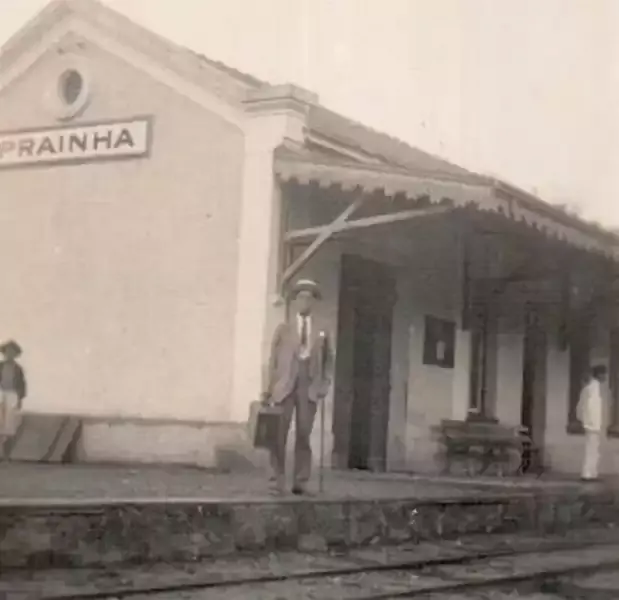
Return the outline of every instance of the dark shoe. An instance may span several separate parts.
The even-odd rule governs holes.
[[[292,492],[294,495],[301,496],[310,496],[312,495],[304,486],[300,485],[296,485],[292,488]]]

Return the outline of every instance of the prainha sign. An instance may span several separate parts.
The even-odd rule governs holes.
[[[105,159],[139,157],[147,154],[150,146],[151,122],[148,117],[108,123],[86,124],[59,128],[8,132],[0,133],[0,168],[25,165],[92,161]]]

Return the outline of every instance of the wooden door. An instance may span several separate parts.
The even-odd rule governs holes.
[[[338,330],[338,356],[335,389],[334,420],[334,465],[356,469],[384,470],[386,466],[386,456],[390,397],[392,318],[395,299],[395,279],[386,265],[349,255],[342,257],[342,265]]]

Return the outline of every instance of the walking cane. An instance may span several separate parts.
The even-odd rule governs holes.
[[[321,495],[324,491],[324,448],[325,426],[325,399],[324,396],[321,400],[320,431],[320,454],[319,477],[319,492]],[[321,341],[320,350],[320,373],[321,381],[323,381],[324,377],[326,353],[325,349],[326,341],[325,333],[321,331],[320,334]]]

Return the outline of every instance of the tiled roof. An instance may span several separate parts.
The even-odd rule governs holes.
[[[270,85],[265,81],[261,80],[251,75],[229,66],[223,62],[211,59],[200,53],[190,51],[201,61],[216,69],[220,70],[246,84],[253,87],[261,87]]]
[[[349,119],[322,106],[316,105],[310,107],[308,119],[309,130],[331,140],[380,158],[386,163],[418,172],[429,174],[446,174],[456,176],[470,176],[481,177],[447,161],[417,148],[411,146],[400,140],[374,130],[362,124]]]
[[[417,161],[405,166],[400,163],[383,158],[378,162],[371,163],[361,162],[327,147],[315,145],[310,142],[300,145],[289,141],[277,147],[276,158],[283,160],[317,164],[362,168],[369,171],[379,171],[402,175],[410,175],[432,179],[449,181],[478,186],[492,186],[492,181],[487,178],[464,170],[450,171],[446,169],[428,168],[428,164],[422,161]],[[367,146],[357,149],[367,151]]]

